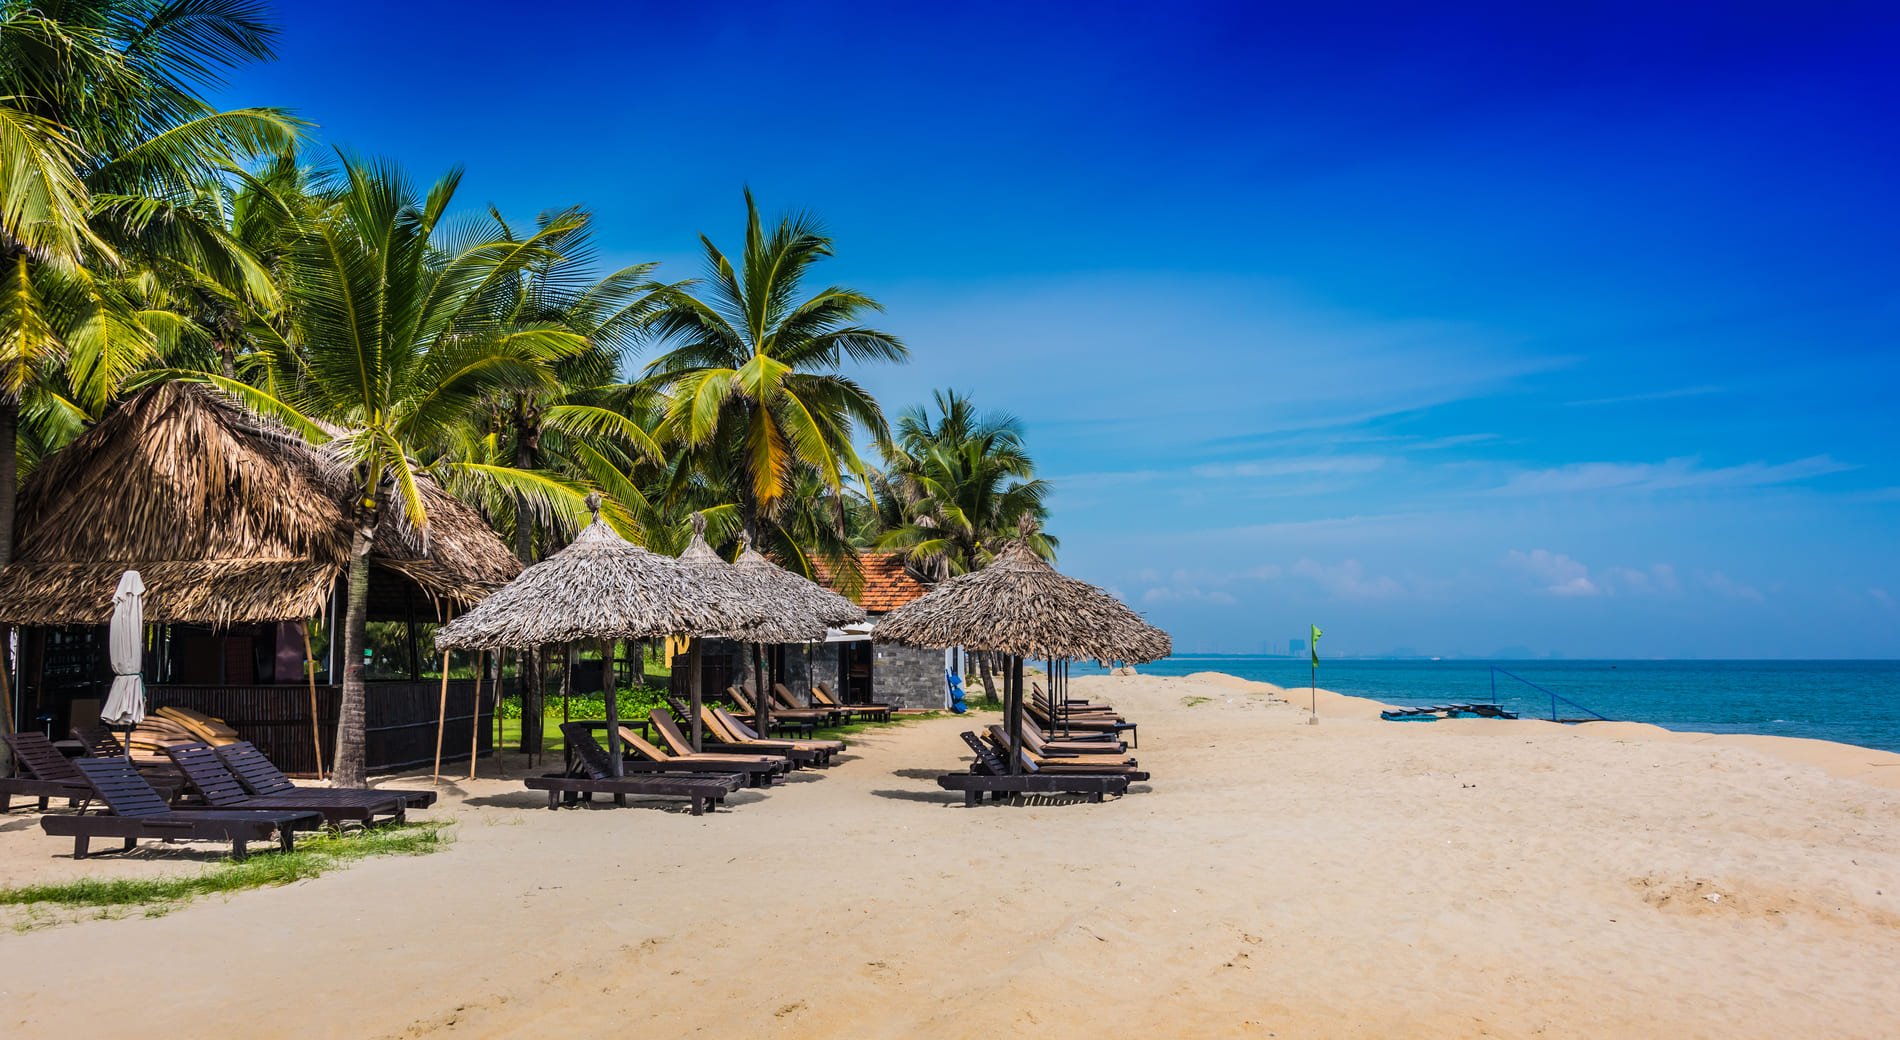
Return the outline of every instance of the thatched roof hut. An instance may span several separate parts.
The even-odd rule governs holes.
[[[789,643],[823,639],[826,625],[807,609],[807,601],[755,569],[741,568],[718,555],[705,539],[705,519],[700,513],[692,514],[694,535],[678,558],[710,601],[749,605],[757,615],[752,621],[735,627],[705,630],[703,634],[754,643]]]
[[[173,382],[140,391],[67,447],[44,459],[20,491],[15,562],[0,572],[0,624],[87,625],[106,623],[119,574],[136,568],[146,581],[145,619],[152,623],[230,624],[300,619],[323,613],[347,564],[351,538],[349,474],[298,436],[203,385]],[[408,578],[439,602],[458,607],[477,601],[520,571],[516,560],[479,514],[427,479],[421,482],[429,517],[426,536],[407,527],[390,496],[371,564]]]
[[[703,578],[675,559],[628,543],[601,520],[596,510],[595,519],[565,548],[529,568],[478,606],[437,631],[437,650],[492,650],[526,648],[593,640],[640,640],[734,630],[759,621],[764,615],[748,602],[708,594]]]
[[[864,621],[867,615],[863,608],[835,592],[775,564],[753,547],[749,537],[742,538],[743,549],[733,566],[769,587],[776,600],[790,604],[823,625],[837,627]]]
[[[1030,550],[1024,540],[1011,541],[986,568],[944,581],[920,598],[889,613],[878,622],[873,638],[878,642],[941,648],[955,646],[1028,658],[1122,660],[1139,663],[1166,657],[1171,651],[1170,638],[1108,592],[1057,572]],[[1025,522],[1024,538],[1034,530]]]

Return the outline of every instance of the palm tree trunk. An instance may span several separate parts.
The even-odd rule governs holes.
[[[17,499],[17,446],[20,403],[16,397],[0,395],[0,567],[13,562]]]
[[[994,705],[997,700],[994,685],[992,666],[992,653],[985,651],[978,651],[976,655],[979,671],[980,679],[984,688],[984,700],[986,705]]]
[[[366,737],[366,679],[362,653],[366,643],[367,604],[369,588],[369,557],[375,534],[373,523],[359,520],[353,536],[348,571],[344,629],[343,674],[340,710],[332,770],[332,785],[340,787],[363,787],[366,779],[365,751]]]

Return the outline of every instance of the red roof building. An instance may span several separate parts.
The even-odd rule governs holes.
[[[902,553],[867,552],[860,555],[859,563],[863,573],[862,588],[854,595],[842,587],[824,560],[814,558],[812,562],[817,581],[850,598],[871,615],[886,613],[911,602],[929,590],[906,569]]]

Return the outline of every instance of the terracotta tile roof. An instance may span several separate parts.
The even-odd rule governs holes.
[[[852,599],[869,613],[878,614],[891,611],[922,596],[928,589],[905,569],[902,554],[866,552],[860,555],[859,563],[863,573],[863,587],[855,597],[838,586],[825,561],[812,559],[817,580]]]

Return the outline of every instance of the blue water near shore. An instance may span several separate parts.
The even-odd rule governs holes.
[[[1752,733],[1821,739],[1900,752],[1900,661],[1526,661],[1322,660],[1318,678],[1322,688],[1403,706],[1492,700],[1492,666],[1504,669],[1611,719],[1651,723],[1675,730],[1726,733]],[[1175,675],[1217,671],[1288,687],[1306,687],[1309,674],[1306,659],[1187,654],[1140,666],[1144,674]],[[1497,701],[1525,717],[1550,718],[1552,702],[1546,694],[1499,674],[1496,683]],[[1588,717],[1585,713],[1559,701],[1557,711],[1562,718]],[[1079,663],[1073,675],[1087,674]]]

